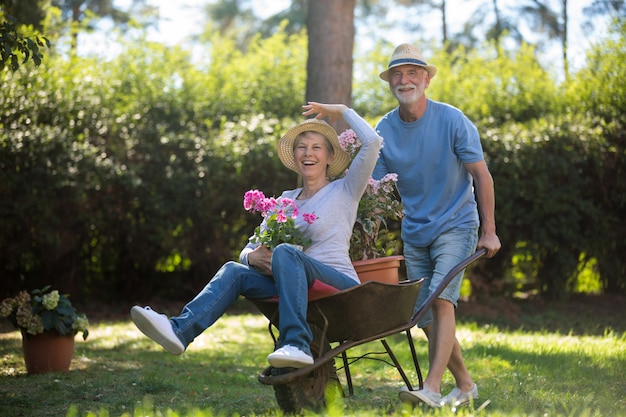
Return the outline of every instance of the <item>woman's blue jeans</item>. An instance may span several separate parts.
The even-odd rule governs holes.
[[[316,279],[341,290],[359,284],[344,274],[308,256],[301,251],[288,244],[281,244],[274,249],[271,264],[273,276],[267,276],[245,265],[231,261],[226,263],[222,267],[200,293],[184,307],[180,315],[170,319],[176,334],[186,347],[199,335],[221,317],[240,295],[252,299],[261,299],[279,296],[279,346],[292,345],[311,355],[310,346],[313,336],[306,320],[308,301],[308,289]]]

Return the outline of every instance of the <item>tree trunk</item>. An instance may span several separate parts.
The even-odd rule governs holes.
[[[354,34],[354,12],[356,0],[309,0],[308,5],[307,21],[308,39],[308,48],[306,100],[327,103],[341,103],[351,106],[351,95]],[[345,122],[341,121],[332,125],[340,134],[346,127]]]
[[[568,51],[568,25],[567,0],[562,0],[562,8],[563,8],[562,12],[563,20],[562,35],[563,55],[562,53],[563,58],[564,72],[566,80],[569,80],[570,76],[569,74]]]
[[[446,5],[446,1],[442,0],[440,6],[440,8],[442,16],[442,44],[446,46],[448,39],[447,30],[447,26]]]

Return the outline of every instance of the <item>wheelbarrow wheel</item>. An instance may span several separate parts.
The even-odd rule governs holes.
[[[343,391],[335,367],[334,360],[331,360],[304,376],[287,383],[274,385],[275,396],[278,404],[285,413],[298,413],[304,410],[320,411],[325,406],[326,395],[336,395],[343,396]],[[313,333],[313,341],[311,348],[313,356],[316,357],[320,354],[319,347],[322,346],[322,354],[330,349],[330,345],[326,339],[320,344],[322,332],[317,326],[311,324],[311,329]],[[272,368],[271,372],[272,376],[276,376],[289,372],[291,368]]]

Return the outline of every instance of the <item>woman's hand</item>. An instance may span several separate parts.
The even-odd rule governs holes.
[[[315,119],[321,119],[328,116],[329,121],[332,122],[342,118],[342,114],[348,107],[343,104],[326,104],[314,102],[308,102],[308,104],[301,106],[306,110],[302,113],[305,117],[316,113]]]
[[[272,252],[264,245],[260,245],[248,254],[247,258],[248,264],[256,269],[261,272],[267,275],[272,275],[271,266]]]

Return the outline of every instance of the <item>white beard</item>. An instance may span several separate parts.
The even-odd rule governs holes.
[[[419,97],[417,88],[413,88],[410,92],[406,90],[401,92],[399,91],[401,87],[396,87],[393,91],[394,96],[400,104],[412,104],[418,101]]]

